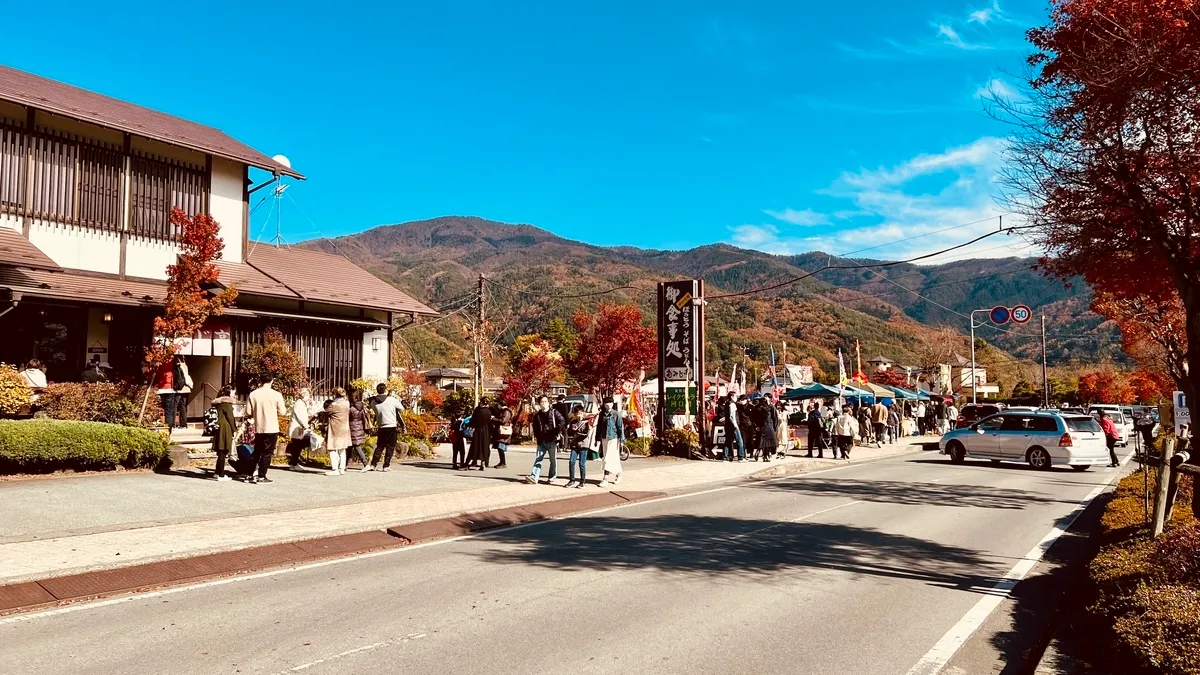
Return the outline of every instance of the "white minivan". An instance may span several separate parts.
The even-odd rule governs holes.
[[[939,443],[942,454],[948,455],[952,462],[961,463],[970,458],[988,459],[994,463],[1004,461],[1025,462],[1038,469],[1048,469],[1052,466],[1067,465],[1078,471],[1083,471],[1095,465],[1107,465],[1110,460],[1103,433],[1099,424],[1093,417],[1081,415],[1065,415],[1047,411],[1027,412],[1006,412],[983,419],[966,427],[953,430],[942,437]]]
[[[1109,418],[1112,420],[1118,432],[1118,440],[1117,444],[1122,447],[1128,447],[1129,438],[1133,432],[1133,418],[1125,414],[1121,406],[1117,404],[1092,404],[1088,409],[1088,413],[1095,418],[1098,418],[1098,414],[1100,410],[1104,410]]]

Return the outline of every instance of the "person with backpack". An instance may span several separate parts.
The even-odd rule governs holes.
[[[526,478],[527,482],[537,485],[539,479],[543,460],[549,459],[549,468],[547,479],[548,483],[557,479],[557,447],[558,439],[563,435],[566,424],[565,420],[556,409],[551,408],[549,400],[546,396],[541,396],[538,400],[538,406],[532,420],[532,431],[537,444],[537,452],[531,472]]]
[[[452,450],[452,470],[466,469],[466,456],[467,452],[466,447],[467,438],[464,433],[464,428],[467,421],[461,414],[454,415],[449,424],[449,433]]]
[[[499,457],[498,463],[493,468],[506,468],[506,452],[513,433],[513,412],[505,401],[500,400],[493,410],[492,428],[493,436],[493,447],[497,450]]]
[[[1099,423],[1104,434],[1107,448],[1110,455],[1110,467],[1118,467],[1119,463],[1117,455],[1115,451],[1115,447],[1119,440],[1119,433],[1113,421],[1108,415],[1107,410],[1101,409],[1098,411]]]

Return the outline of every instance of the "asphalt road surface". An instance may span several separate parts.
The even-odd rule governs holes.
[[[952,465],[930,452],[785,479],[732,486],[450,541],[0,620],[0,662],[8,673],[182,674],[193,673],[514,673],[806,673],[903,675],[910,672],[1004,673],[1015,649],[998,585],[1057,525],[1113,474],[1111,470],[1037,472],[1022,466]],[[962,627],[980,629],[967,638]]]

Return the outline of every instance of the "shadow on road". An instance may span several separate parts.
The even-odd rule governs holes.
[[[873,480],[800,478],[795,480],[775,481],[748,484],[749,488],[805,495],[843,497],[862,501],[894,504],[1009,509],[1021,509],[1037,504],[1061,503],[1060,501],[1035,492],[974,485],[962,485],[916,482]]]
[[[987,592],[999,579],[986,573],[999,567],[974,551],[905,536],[845,525],[804,522],[800,523],[673,514],[638,519],[597,517],[567,519],[535,528],[521,528],[488,534],[484,539],[507,545],[480,554],[487,563],[532,565],[563,570],[657,570],[670,573],[728,578],[761,577],[790,570],[828,569],[872,576],[919,581],[940,587]]]

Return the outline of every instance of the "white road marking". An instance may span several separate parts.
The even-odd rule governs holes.
[[[286,675],[303,671],[321,664],[339,660],[356,654],[371,651],[383,647],[390,646],[421,639],[427,636],[423,633],[415,633],[357,647],[328,657],[327,657],[279,671],[276,675]]]
[[[85,601],[56,608],[14,615],[0,618],[0,625],[31,621],[92,609],[118,605],[133,601],[150,599],[235,583],[239,583],[289,574],[371,558],[393,555],[428,547],[443,545],[504,531],[511,531],[544,524],[555,520],[585,517],[645,504],[658,503],[677,499],[695,497],[745,487],[745,483],[736,483],[731,485],[648,500],[627,503],[540,521],[466,535],[299,565],[291,567],[182,585],[150,592],[138,593],[89,602]],[[912,452],[868,461],[846,464],[816,471],[760,480],[764,483],[808,477],[904,456]]]
[[[1095,498],[1105,490],[1120,473],[1114,472],[1107,480],[1095,486],[1093,490],[1077,504],[1062,527],[1055,526],[998,582],[908,671],[907,675],[937,675],[957,652],[1003,601],[1007,599],[1012,589],[1032,570],[1058,538],[1062,536]],[[1122,469],[1131,457],[1130,453],[1121,463]]]

